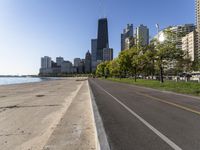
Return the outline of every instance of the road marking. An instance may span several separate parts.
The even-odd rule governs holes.
[[[90,91],[91,104],[94,121],[95,126],[96,130],[95,131],[97,142],[96,144],[97,150],[110,150],[109,142],[108,141],[104,126],[103,127],[103,122],[98,110],[92,90],[90,86],[89,81],[88,82],[88,87]]]
[[[134,91],[136,94],[144,96],[155,100],[166,104],[171,105],[180,109],[181,109],[194,113],[198,115],[200,115],[200,112],[188,107],[183,106],[172,102],[170,102],[166,100],[161,99],[153,96],[147,95],[149,94],[145,94],[138,92]]]
[[[155,128],[141,117],[127,106],[111,94],[104,89],[99,85],[93,81],[91,81],[103,91],[113,98],[116,102],[117,102],[122,106],[129,112],[139,120],[146,126],[151,130],[165,142],[172,148],[175,150],[182,150],[182,149],[167,137]]]

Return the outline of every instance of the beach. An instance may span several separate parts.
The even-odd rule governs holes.
[[[12,85],[8,85],[0,86],[0,150],[23,150],[60,149],[81,149],[83,150],[96,149],[96,141],[95,128],[92,110],[89,86],[87,80],[78,80],[75,78],[64,78],[61,80],[52,80],[35,83],[31,83]]]

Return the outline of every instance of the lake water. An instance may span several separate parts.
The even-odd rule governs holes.
[[[40,82],[46,79],[41,78],[37,78],[27,77],[0,77],[0,85],[16,84],[29,83],[36,82]]]

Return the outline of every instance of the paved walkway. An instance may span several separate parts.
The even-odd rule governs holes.
[[[79,149],[87,150],[91,149],[95,149],[96,143],[95,132],[89,94],[88,83],[87,81],[76,81],[76,79],[67,79],[63,80],[47,81],[37,83],[0,86],[0,150],[40,150],[44,148],[55,149],[66,149],[70,150]],[[77,146],[81,146],[81,148]]]

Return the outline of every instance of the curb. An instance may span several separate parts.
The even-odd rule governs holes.
[[[100,115],[96,104],[95,99],[90,86],[89,81],[87,81],[88,83],[89,88],[90,92],[91,104],[93,117],[94,119],[95,128],[96,146],[97,150],[110,150],[110,148],[107,137],[103,124],[102,119]]]

